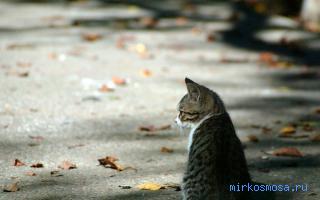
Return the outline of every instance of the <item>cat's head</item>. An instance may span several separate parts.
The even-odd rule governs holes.
[[[199,122],[205,117],[211,114],[216,114],[220,112],[224,112],[224,107],[222,102],[218,95],[214,92],[207,88],[185,77],[185,81],[188,93],[184,95],[178,104],[177,109],[179,113],[175,121],[179,126],[184,127],[192,128],[194,126]]]

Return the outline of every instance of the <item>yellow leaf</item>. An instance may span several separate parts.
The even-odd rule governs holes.
[[[137,186],[138,189],[145,190],[150,190],[154,191],[159,190],[162,188],[162,185],[155,183],[143,183],[145,184],[141,184]]]
[[[283,127],[280,131],[280,137],[287,137],[295,133],[296,131],[295,127],[291,126],[285,126],[287,127]]]
[[[147,69],[144,69],[140,71],[141,76],[146,77],[148,77],[152,76],[152,72],[151,71]]]

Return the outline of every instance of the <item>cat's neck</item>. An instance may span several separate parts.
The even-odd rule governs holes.
[[[203,122],[210,118],[216,118],[224,115],[228,113],[226,112],[222,112],[220,113],[213,113],[209,114],[204,117],[197,123],[193,125],[191,129],[189,134],[188,145],[188,150],[190,153],[191,146],[193,141],[193,137],[195,132]]]
[[[213,114],[208,114],[197,123],[194,125],[192,127],[189,134],[188,146],[188,150],[190,153],[190,149],[192,144],[193,136],[196,130],[204,121],[213,116],[215,115]]]

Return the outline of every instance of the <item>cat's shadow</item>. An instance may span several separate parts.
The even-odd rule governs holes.
[[[289,193],[291,192],[284,192],[282,193],[270,191],[263,191],[265,192],[260,191],[258,192],[252,192],[251,191],[250,200],[291,200],[292,198],[292,194]],[[262,185],[266,185],[265,183],[253,182],[253,184]]]

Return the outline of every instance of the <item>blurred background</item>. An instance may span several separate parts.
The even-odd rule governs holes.
[[[291,184],[300,183],[309,184],[308,192],[270,193],[257,198],[266,200],[319,199],[320,191],[320,156],[319,148],[320,134],[320,0],[306,0],[186,1],[182,0],[116,1],[99,0],[49,1],[1,0],[0,5],[0,173],[1,199],[9,200],[14,199],[129,199],[180,199],[179,185],[187,158],[187,130],[179,130],[173,122],[177,114],[176,107],[180,99],[186,92],[184,78],[187,77],[216,91],[223,99],[236,127],[237,133],[243,144],[253,180],[261,183],[272,184]],[[144,183],[157,183],[159,187],[154,191],[141,190],[137,186]],[[107,155],[109,164],[102,162]]]

